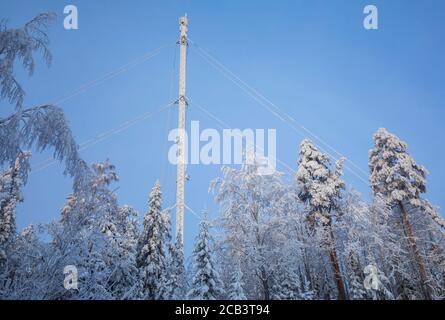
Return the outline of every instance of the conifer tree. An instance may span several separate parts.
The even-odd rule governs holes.
[[[228,298],[231,300],[247,300],[244,290],[243,274],[239,263],[236,263],[235,266],[234,270],[232,274],[231,281],[229,287],[228,294]]]
[[[340,159],[335,165],[335,170],[331,170],[329,157],[317,150],[314,144],[309,140],[305,140],[301,143],[299,165],[296,177],[297,182],[300,189],[299,196],[300,200],[307,205],[309,223],[314,228],[318,225],[324,229],[325,243],[327,248],[332,269],[338,292],[338,299],[342,300],[346,299],[346,295],[344,283],[341,275],[336,246],[332,228],[333,221],[340,208],[341,191],[344,189],[344,182],[340,179],[342,172],[343,159]]]
[[[17,204],[22,201],[22,196],[21,189],[29,169],[28,157],[29,159],[31,153],[20,153],[18,158],[15,161],[13,166],[0,174],[0,263],[6,259],[6,247],[14,235],[16,230],[15,217]]]
[[[372,188],[375,194],[381,196],[385,199],[389,206],[399,211],[402,222],[403,231],[406,235],[410,249],[420,276],[421,285],[425,298],[430,299],[431,295],[429,286],[425,260],[421,253],[417,243],[410,217],[410,208],[416,208],[429,217],[441,227],[445,227],[445,222],[429,202],[421,198],[421,194],[426,192],[426,180],[427,170],[422,166],[418,165],[407,151],[407,144],[394,135],[390,133],[384,128],[380,128],[374,136],[374,149],[370,150],[369,155],[369,166],[371,173],[370,180]]]
[[[314,291],[310,289],[310,283],[305,276],[304,278],[303,276],[302,291],[299,298],[302,300],[313,300],[314,296]]]
[[[155,185],[152,189],[149,195],[149,208],[147,213],[144,218],[144,229],[138,245],[137,265],[141,272],[142,290],[142,298],[150,300],[161,299],[165,299],[167,295],[167,271],[168,255],[169,227],[169,223],[162,211],[162,195],[160,183],[157,181]]]
[[[194,264],[193,268],[194,274],[191,286],[191,289],[188,294],[188,299],[205,300],[215,300],[220,298],[223,293],[222,285],[215,263],[212,250],[213,248],[213,239],[210,233],[210,223],[208,220],[206,212],[200,224],[199,233],[195,241],[195,246],[193,252],[193,258]]]
[[[364,279],[360,264],[357,257],[355,253],[351,251],[348,256],[349,276],[349,293],[350,299],[357,300],[362,300],[366,299],[366,291],[363,285]]]
[[[177,234],[175,244],[170,245],[169,249],[170,253],[170,263],[169,274],[168,287],[170,291],[169,298],[173,300],[178,300],[185,299],[186,295],[186,273],[184,263],[184,258],[182,236],[181,237],[182,232],[180,229]]]
[[[277,275],[274,280],[274,284],[272,289],[273,293],[272,297],[276,300],[297,300],[300,296],[300,285],[298,277],[296,272],[291,268],[287,268],[287,270],[277,270]]]

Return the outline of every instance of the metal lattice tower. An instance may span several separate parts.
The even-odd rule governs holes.
[[[176,239],[180,239],[184,241],[183,235],[184,231],[184,195],[185,173],[185,111],[187,102],[186,101],[186,64],[187,42],[188,20],[186,15],[179,19],[180,30],[180,37],[179,41],[180,49],[179,85],[178,112],[178,126],[177,149],[177,174],[176,187],[177,185],[176,194]]]

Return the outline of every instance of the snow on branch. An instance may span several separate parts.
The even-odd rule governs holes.
[[[40,51],[47,65],[51,64],[51,54],[48,48],[49,42],[47,31],[49,24],[56,18],[54,13],[47,12],[38,15],[28,22],[22,28],[14,29],[7,29],[5,20],[0,21],[0,97],[3,99],[7,99],[10,103],[14,104],[17,110],[22,108],[25,92],[14,76],[14,64],[17,60],[21,60],[23,66],[30,76],[34,73],[35,65],[33,55],[36,51]]]
[[[85,186],[87,184],[82,180],[89,176],[90,170],[86,164],[80,157],[78,153],[78,148],[63,112],[60,108],[52,105],[44,105],[17,112],[5,119],[0,120],[0,165],[7,163],[12,163],[16,159],[22,148],[27,148],[36,147],[39,153],[51,147],[54,149],[54,158],[65,162],[65,174],[75,178],[75,187]]]

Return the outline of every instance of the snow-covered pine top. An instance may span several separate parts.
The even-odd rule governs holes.
[[[337,200],[339,199],[341,191],[345,188],[345,184],[340,178],[342,174],[342,170],[344,158],[337,161],[333,170],[330,167],[330,160],[327,155],[319,151],[310,140],[306,139],[301,142],[299,165],[296,175],[297,183],[299,187],[299,196],[302,201],[308,204],[312,215],[319,219],[321,223],[325,224],[330,221],[330,211],[337,208]]]
[[[417,164],[408,152],[406,143],[402,141],[395,135],[389,132],[384,128],[380,128],[374,135],[374,149],[369,151],[369,166],[371,173],[370,180],[372,188],[375,194],[383,196],[389,205],[394,205],[400,202],[406,202],[415,207],[420,208],[442,227],[445,227],[445,223],[434,208],[428,201],[421,199],[421,194],[426,192],[426,178],[428,171],[422,166]]]
[[[428,173],[424,167],[417,164],[407,151],[407,144],[394,135],[390,133],[384,128],[380,128],[374,135],[375,148],[369,151],[369,167],[371,172],[370,181],[373,189],[376,194],[384,195],[390,203],[398,201],[410,201],[419,198],[421,193],[426,192],[426,182],[425,178]]]

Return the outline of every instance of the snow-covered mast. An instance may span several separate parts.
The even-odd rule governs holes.
[[[179,87],[178,110],[178,135],[177,142],[178,146],[177,150],[178,154],[177,157],[176,204],[176,238],[181,237],[183,243],[184,217],[184,195],[185,173],[185,110],[187,102],[186,101],[186,60],[187,42],[188,20],[186,15],[179,19],[180,28],[180,37],[179,41],[180,49]]]

